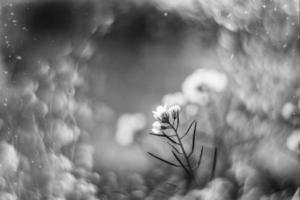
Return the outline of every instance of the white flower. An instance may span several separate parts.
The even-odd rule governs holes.
[[[169,118],[167,106],[165,105],[163,106],[158,106],[155,111],[152,111],[153,115],[153,117],[157,120],[162,122],[165,123],[169,122]]]
[[[152,128],[151,132],[155,134],[160,134],[161,133],[161,129],[153,128]]]
[[[53,121],[52,132],[52,139],[55,145],[58,149],[62,147],[70,144],[76,140],[78,135],[75,135],[73,129],[63,121],[59,120],[55,121]]]
[[[291,115],[292,116],[295,112],[296,114],[297,108],[293,103],[289,102],[288,102],[286,103],[285,103],[282,109],[282,113],[281,113],[283,118],[287,120],[290,119]]]
[[[162,132],[161,131],[167,128],[168,128],[168,124],[164,124],[158,121],[155,121],[152,125],[152,133],[158,134]]]
[[[292,151],[296,152],[296,153],[300,154],[300,130],[297,130],[293,132],[287,139],[286,144],[289,150],[290,149]]]
[[[144,115],[140,113],[136,113],[132,114],[123,114],[118,120],[116,134],[115,136],[118,143],[123,146],[127,146],[131,145],[134,141],[135,137],[135,135],[141,131],[142,131],[146,124],[146,119]]]
[[[156,121],[152,124],[152,127],[155,129],[161,130],[162,128],[162,124],[160,122]]]
[[[164,104],[169,106],[170,105],[175,105],[175,104],[180,106],[184,106],[187,102],[187,101],[184,95],[180,92],[175,92],[177,93],[167,94],[162,98],[163,105]]]
[[[201,105],[206,105],[208,102],[210,97],[208,92],[209,90],[217,92],[221,92],[227,87],[228,81],[226,75],[222,73],[215,70],[209,69],[211,70],[205,69],[198,69],[192,74],[186,78],[182,86],[182,89],[184,94],[187,99],[188,100],[193,103],[197,103]]]
[[[170,106],[168,110],[169,115],[174,119],[176,119],[177,118],[179,113],[181,109],[179,105],[172,105],[174,106]]]
[[[1,141],[0,144],[0,176],[3,176],[15,174],[17,171],[19,164],[19,158],[16,149],[10,144],[5,141]]]

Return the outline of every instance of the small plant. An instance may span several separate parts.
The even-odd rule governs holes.
[[[154,136],[166,138],[167,140],[167,144],[172,148],[171,152],[177,162],[169,161],[154,154],[150,152],[148,152],[149,155],[169,165],[176,167],[181,167],[185,172],[189,178],[195,179],[195,172],[199,167],[201,163],[203,152],[203,146],[201,146],[199,157],[196,163],[193,164],[192,160],[195,150],[195,143],[197,128],[197,122],[194,120],[191,122],[186,130],[183,134],[180,134],[178,130],[179,129],[180,119],[179,114],[181,109],[178,105],[174,105],[169,107],[165,106],[158,106],[156,110],[152,113],[156,121],[152,124],[152,131],[150,134]],[[192,147],[189,153],[183,143],[183,139],[192,131]],[[215,147],[211,177],[213,177],[215,169],[217,152]]]

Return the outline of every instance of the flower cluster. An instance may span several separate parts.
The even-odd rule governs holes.
[[[300,130],[296,130],[294,131],[293,131],[291,135],[287,138],[286,144],[289,150],[290,150],[300,155]]]
[[[163,106],[158,106],[156,110],[154,111],[153,112],[153,117],[158,121],[155,121],[152,125],[152,132],[156,134],[162,133],[160,132],[165,129],[170,128],[170,122],[174,123],[176,122],[174,121],[179,119],[179,113],[181,109],[180,106],[176,105],[170,106],[169,107],[165,105]]]
[[[122,114],[118,120],[116,134],[115,138],[118,143],[119,144],[123,146],[128,146],[132,144],[135,138],[135,135],[141,131],[145,127],[146,123],[146,119],[144,115],[140,113],[136,113],[132,114]]]
[[[182,85],[183,94],[185,95],[186,99],[192,103],[194,103],[202,105],[206,105],[210,100],[210,93],[211,91],[216,92],[221,92],[225,90],[228,84],[228,79],[226,75],[216,70],[210,69],[202,68],[197,70],[186,78]]]
[[[283,106],[281,112],[281,114],[284,120],[285,120],[289,123],[294,126],[299,126],[300,124],[299,117],[300,119],[300,101],[296,102],[298,103],[290,102],[286,102]]]

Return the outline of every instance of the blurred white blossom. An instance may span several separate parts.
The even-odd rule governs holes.
[[[289,102],[285,103],[282,109],[282,114],[283,118],[287,120],[291,118],[291,116],[297,112],[297,107],[293,104],[294,103]]]
[[[0,192],[0,200],[18,200],[18,197],[14,194],[9,193],[5,192]]]
[[[183,94],[184,94],[188,101],[202,105],[206,105],[209,102],[210,98],[210,93],[211,91],[216,92],[221,92],[227,87],[228,81],[227,77],[225,74],[215,70],[209,69],[198,69],[192,74],[186,78],[182,85]]]
[[[0,144],[0,176],[8,176],[12,175],[16,173],[19,165],[19,159],[18,154],[14,146],[4,141],[1,141]]]
[[[58,120],[53,122],[52,133],[53,134],[52,136],[54,145],[58,147],[59,148],[63,146],[67,145],[75,141],[78,136],[79,135],[75,135],[74,130],[68,125],[63,121]]]
[[[127,146],[133,143],[135,136],[139,131],[142,131],[146,124],[146,119],[144,115],[139,113],[134,113],[136,114],[123,114],[118,120],[117,125],[116,136],[116,140],[119,144],[123,146]]]
[[[78,144],[77,149],[76,147],[75,164],[76,166],[82,168],[90,170],[93,166],[94,160],[93,156],[94,148],[91,144]]]
[[[187,101],[184,95],[180,92],[176,92],[176,93],[167,94],[162,98],[162,102],[164,105],[168,105],[168,106],[172,105],[176,105],[183,106],[187,103]]]
[[[291,135],[287,138],[286,143],[287,147],[292,151],[297,153],[300,154],[300,130],[295,130],[295,131],[291,133]]]

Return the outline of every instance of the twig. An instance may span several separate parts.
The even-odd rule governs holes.
[[[163,131],[162,130],[163,135],[170,141],[175,144],[180,144],[180,140],[179,142],[177,142],[170,137]],[[176,136],[177,136],[177,135],[176,134]]]
[[[184,147],[182,142],[176,129],[170,124],[171,127],[174,131],[177,137],[178,141],[178,143],[183,153],[183,155],[188,166],[190,172],[193,176],[193,170],[190,162]]]
[[[195,177],[192,175],[194,174],[190,172],[182,162],[176,154],[172,151],[172,153],[177,161],[178,161],[183,168],[187,174],[188,175],[191,177]]]
[[[149,155],[159,160],[168,164],[176,167],[180,167],[180,165],[177,165],[173,163],[162,158],[160,158],[160,157],[155,155],[150,152],[147,152]]]
[[[178,154],[182,154],[175,146],[168,142],[167,142]]]
[[[180,137],[180,139],[184,138],[189,132],[193,124],[196,123],[195,120],[193,120],[186,131],[183,136]]]
[[[156,134],[151,132],[148,134],[155,136],[162,137],[166,137],[166,135],[162,134]],[[176,137],[176,135],[169,135],[169,137]]]

